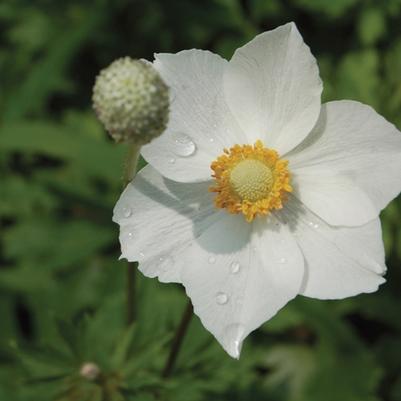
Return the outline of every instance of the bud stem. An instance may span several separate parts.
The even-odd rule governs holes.
[[[124,173],[123,181],[124,187],[126,186],[132,181],[136,174],[137,170],[137,166],[140,153],[140,146],[133,144],[129,146],[129,147],[125,162]]]
[[[127,279],[126,293],[127,311],[127,322],[128,326],[134,322],[136,315],[135,301],[136,283],[136,272],[138,264],[136,261],[132,263],[128,262],[126,279]],[[133,144],[129,147],[126,159],[124,169],[123,184],[125,188],[134,178],[137,172],[137,168],[140,152],[140,146]]]

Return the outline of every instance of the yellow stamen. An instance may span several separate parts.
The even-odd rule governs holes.
[[[217,193],[214,201],[217,208],[225,208],[231,213],[235,214],[242,213],[249,223],[258,215],[268,215],[273,209],[281,209],[287,197],[287,193],[293,191],[290,182],[290,173],[288,169],[288,161],[280,159],[278,153],[272,149],[266,148],[259,139],[254,145],[235,145],[229,149],[224,149],[224,153],[211,163],[211,168],[213,172],[212,176],[216,182],[209,190]]]

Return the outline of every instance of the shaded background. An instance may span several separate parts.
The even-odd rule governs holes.
[[[325,87],[323,100],[348,98],[368,103],[401,129],[401,0],[207,0],[87,1],[6,0],[0,4],[0,401],[46,400],[109,401],[191,400],[348,401],[401,401],[401,271],[401,206],[399,200],[394,200],[382,215],[388,266],[387,283],[376,293],[339,301],[317,301],[299,297],[246,340],[240,362],[229,358],[195,317],[192,322],[172,377],[166,380],[159,379],[174,331],[186,304],[186,298],[180,286],[160,284],[155,280],[138,277],[137,323],[127,329],[125,322],[125,262],[119,262],[118,229],[111,221],[112,208],[121,190],[124,147],[112,144],[94,117],[91,107],[91,89],[98,71],[120,56],[152,59],[153,52],[173,52],[192,47],[209,49],[229,58],[235,49],[260,32],[294,20],[318,60]],[[96,382],[79,376],[80,366],[89,361],[96,363],[102,371]]]

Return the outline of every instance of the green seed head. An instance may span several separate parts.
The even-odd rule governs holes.
[[[166,128],[169,115],[169,89],[151,63],[126,57],[115,61],[108,67],[102,70],[96,79],[93,91],[93,107],[99,119],[116,142],[126,142],[141,145],[148,143],[154,138],[159,136]]]

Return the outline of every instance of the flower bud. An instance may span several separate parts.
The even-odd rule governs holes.
[[[108,67],[102,70],[97,77],[93,90],[93,107],[99,119],[116,142],[125,142],[140,145],[146,144],[159,135],[166,129],[169,115],[169,89],[151,63],[140,60],[136,60],[126,57],[115,61]]]
[[[86,362],[81,366],[80,371],[80,375],[84,378],[88,380],[92,381],[97,379],[100,373],[100,369],[99,368],[95,363],[91,362]]]

